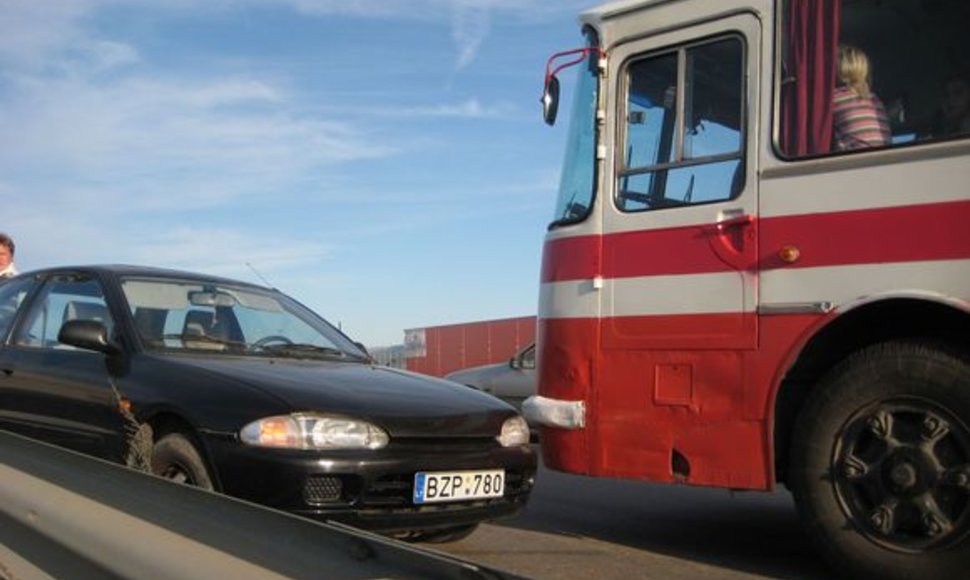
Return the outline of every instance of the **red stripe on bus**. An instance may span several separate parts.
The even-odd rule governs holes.
[[[761,269],[802,267],[837,266],[841,265],[963,259],[970,258],[970,201],[957,202],[782,217],[760,220]],[[798,249],[800,258],[792,264],[785,264],[777,255],[784,246],[791,246]]]
[[[970,200],[934,204],[776,217],[757,220],[760,252],[757,267],[764,269],[941,260],[970,258]],[[732,267],[715,254],[718,242],[712,223],[693,226],[624,232],[599,236],[583,236],[546,241],[543,254],[542,283],[588,279],[598,276],[609,278],[710,273],[732,271]],[[787,265],[778,255],[787,245],[798,250],[799,260]]]
[[[604,237],[597,235],[564,238],[548,241],[544,245],[540,278],[542,282],[588,279],[599,273],[599,246]]]
[[[699,225],[648,231],[626,232],[609,235],[604,242],[605,278],[622,278],[649,275],[671,275],[731,271],[731,267],[720,259],[711,249],[712,236],[716,235],[711,224]]]

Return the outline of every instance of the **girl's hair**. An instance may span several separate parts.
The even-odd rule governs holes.
[[[870,78],[869,61],[865,53],[856,47],[845,45],[840,45],[838,51],[838,77],[842,84],[849,88],[862,97],[870,97]]]
[[[9,251],[12,258],[15,253],[15,244],[12,238],[8,235],[6,233],[0,232],[0,246],[5,246]]]

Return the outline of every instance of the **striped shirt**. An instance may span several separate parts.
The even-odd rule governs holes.
[[[876,96],[862,97],[847,87],[837,87],[834,92],[833,105],[834,140],[836,149],[843,150],[886,145],[890,143],[891,135],[888,118],[882,103]]]

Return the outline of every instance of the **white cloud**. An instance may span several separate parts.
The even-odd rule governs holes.
[[[477,99],[470,99],[456,104],[445,104],[420,107],[407,107],[385,108],[372,111],[368,114],[379,116],[406,118],[418,118],[422,117],[435,118],[486,119],[509,118],[515,114],[515,108],[508,104],[501,104],[489,106],[484,105]]]
[[[456,69],[460,70],[470,65],[489,34],[493,20],[532,21],[542,20],[556,14],[574,14],[591,4],[592,0],[559,0],[552,2],[545,0],[289,0],[296,9],[304,13],[318,15],[341,15],[357,17],[448,22],[451,27],[451,36],[456,46]],[[248,0],[256,3],[270,0]]]
[[[297,235],[268,237],[244,228],[179,225],[177,220],[167,226],[145,230],[134,229],[135,225],[117,214],[116,206],[126,202],[113,194],[102,195],[72,201],[61,197],[59,205],[53,205],[45,212],[15,212],[5,215],[6,230],[18,243],[17,261],[21,270],[57,265],[99,262],[142,264],[204,272],[231,277],[252,279],[252,272],[247,263],[272,280],[272,275],[310,267],[318,267],[332,255],[334,247],[324,242],[302,239]],[[113,197],[116,207],[110,205]]]
[[[5,0],[0,7],[0,62],[7,68],[14,67],[32,67],[45,61],[48,54],[83,38],[80,22],[82,18],[98,5],[97,1],[83,0],[52,0],[45,2],[37,2],[33,0]]]
[[[394,155],[394,147],[375,142],[346,120],[331,120],[299,112],[285,88],[273,81],[252,76],[196,78],[163,76],[141,60],[136,47],[98,36],[85,25],[97,9],[122,0],[5,0],[0,5],[0,86],[4,95],[0,111],[0,170],[7,175],[31,175],[35,180],[47,176],[93,176],[136,184],[141,176],[166,175],[166,182],[182,185],[184,194],[192,199],[220,199],[225,193],[211,193],[211,184],[221,176],[246,175],[245,180],[227,181],[251,191],[260,186],[268,187],[302,171],[329,164]],[[181,0],[142,0],[154,8],[181,10],[198,4]],[[213,10],[244,6],[255,0],[238,0],[213,3],[206,7]]]
[[[142,4],[161,10],[219,11],[266,5],[288,5],[300,13],[315,16],[336,16],[439,22],[449,26],[456,51],[456,69],[460,70],[473,62],[490,31],[493,21],[540,21],[553,15],[574,14],[591,4],[592,0],[465,0],[225,0],[200,4],[191,0],[142,0]],[[117,4],[128,5],[125,0],[47,0],[41,3],[34,0],[5,0],[0,7],[0,62],[21,66],[37,66],[49,54],[71,46],[75,48],[91,42],[83,26],[84,18],[105,5]],[[132,55],[116,52],[104,55],[103,64],[127,64]],[[113,50],[102,41],[95,43],[89,50]]]
[[[546,16],[551,13],[575,13],[584,7],[595,4],[595,0],[560,0],[553,2],[546,0],[288,0],[296,9],[309,14],[339,14],[373,18],[399,18],[427,20],[448,18],[452,9],[486,9],[500,11],[506,14],[509,18],[522,19]],[[276,0],[247,0],[252,3],[278,2]]]
[[[514,104],[462,96],[426,97],[423,91],[406,92],[411,105],[442,98],[442,104],[400,107],[392,83],[375,90],[393,116],[431,119],[432,134],[367,114],[368,98],[356,99],[351,106],[325,92],[311,101],[291,88],[307,87],[302,78],[287,78],[285,66],[233,66],[228,76],[209,65],[206,77],[174,68],[156,69],[152,50],[138,38],[111,35],[97,10],[113,3],[169,11],[242,11],[264,1],[322,15],[426,21],[439,25],[445,44],[450,30],[457,68],[473,64],[492,31],[504,20],[536,19],[547,10],[576,12],[548,0],[373,0],[369,1],[225,0],[201,3],[190,0],[85,0],[0,0],[0,171],[0,201],[4,210],[1,226],[18,240],[18,262],[22,269],[58,264],[104,261],[153,264],[255,280],[247,262],[270,280],[313,301],[328,287],[359,301],[346,286],[386,285],[376,272],[402,245],[394,242],[434,233],[439,225],[464,220],[478,229],[483,217],[511,215],[541,202],[528,191],[503,191],[492,182],[457,197],[453,187],[437,187],[447,145],[433,141],[449,123],[434,124],[434,119],[506,119],[517,115]],[[410,159],[419,159],[410,180],[359,179],[360,171],[411,171]],[[387,167],[359,162],[403,153],[411,156]],[[361,90],[333,76],[332,95]],[[358,125],[387,126],[386,134],[374,134]],[[371,259],[375,246],[383,255]]]
[[[291,270],[321,262],[331,253],[331,249],[320,243],[295,241],[275,242],[258,235],[231,229],[180,227],[141,241],[132,253],[132,259],[138,263],[160,264],[169,267],[196,270],[218,275],[251,278],[253,266],[261,274],[271,278],[273,273]]]
[[[219,201],[231,184],[239,195],[285,182],[290,176],[330,164],[375,158],[395,153],[392,146],[373,144],[370,137],[346,122],[302,116],[287,107],[282,90],[252,79],[219,79],[208,81],[134,78],[103,86],[80,79],[42,79],[22,77],[0,114],[5,130],[0,136],[0,168],[8,175],[31,170],[35,176],[57,174],[103,180],[151,190],[151,178],[164,174],[166,186],[178,186],[178,190],[157,198],[159,203],[182,203],[184,199]]]
[[[139,56],[137,50],[133,47],[129,45],[121,43],[109,41],[99,41],[95,40],[85,47],[93,69],[99,71],[114,69],[127,65],[133,64],[139,61]]]
[[[465,6],[459,5],[452,8],[452,37],[459,49],[457,66],[459,70],[465,68],[475,60],[479,49],[489,33],[490,23],[490,12],[487,6]]]

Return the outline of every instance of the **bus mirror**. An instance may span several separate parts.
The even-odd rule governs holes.
[[[546,79],[543,95],[541,100],[543,108],[543,114],[544,120],[549,126],[554,125],[557,115],[559,102],[560,86],[558,79],[555,75],[551,75]]]

